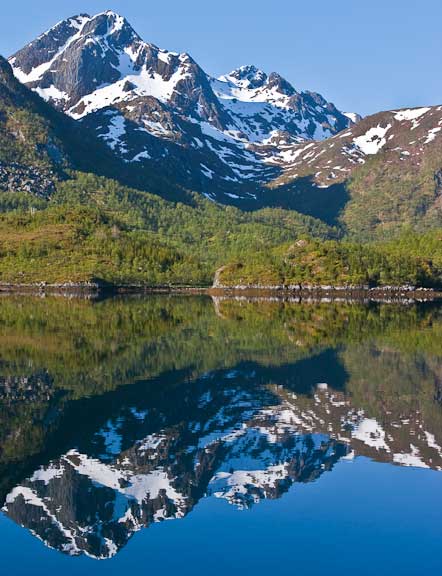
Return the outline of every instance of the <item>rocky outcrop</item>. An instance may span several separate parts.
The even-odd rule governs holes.
[[[30,193],[38,197],[46,199],[55,191],[56,176],[53,172],[35,167],[31,167],[14,163],[6,164],[0,162],[0,190],[14,192],[25,192]]]

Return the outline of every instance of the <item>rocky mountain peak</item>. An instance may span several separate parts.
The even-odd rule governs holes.
[[[10,61],[19,80],[37,91],[44,99],[49,100],[58,107],[66,111],[79,101],[83,96],[93,91],[100,85],[117,81],[121,75],[119,68],[121,54],[142,41],[126,19],[111,10],[91,17],[85,14],[74,16],[59,23],[11,57]]]
[[[107,11],[92,17],[85,23],[80,33],[84,37],[88,36],[98,40],[100,38],[111,39],[115,46],[123,48],[130,42],[141,39],[126,19],[113,11]]]
[[[250,89],[255,89],[263,86],[267,80],[267,74],[253,65],[245,65],[234,70],[224,77],[233,83],[240,87]]]
[[[293,96],[297,92],[290,83],[279,74],[275,72],[273,72],[269,75],[267,84],[269,89],[274,89],[278,92],[287,96]]]

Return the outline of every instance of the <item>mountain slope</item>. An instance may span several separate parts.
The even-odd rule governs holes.
[[[317,188],[322,189],[324,197],[341,185],[346,191],[346,200],[340,215],[342,222],[350,232],[359,236],[369,236],[374,233],[387,234],[407,224],[419,229],[440,226],[442,213],[442,106],[429,107],[382,112],[365,118],[347,130],[322,142],[314,142],[299,146],[293,150],[290,166],[272,185],[276,187],[291,187],[301,180],[307,179]]]
[[[77,143],[82,148],[81,130],[71,121],[54,110],[16,80],[9,65],[4,59],[0,57],[0,190],[31,191],[37,195],[46,197],[55,190],[54,181],[72,162],[71,153],[75,155]]]
[[[119,282],[210,284],[216,269],[238,254],[249,250],[257,252],[290,240],[300,233],[323,237],[336,237],[336,232],[321,222],[292,212],[276,211],[258,211],[248,214],[232,208],[217,205],[168,183],[166,175],[126,171],[126,165],[94,133],[53,107],[15,78],[10,65],[0,58],[0,212],[19,211],[13,214],[2,214],[0,220],[0,276],[2,282],[85,282],[97,278]],[[121,185],[122,180],[140,184],[140,190]],[[179,204],[158,197],[159,189],[169,199],[181,199]],[[146,188],[153,191],[156,195],[145,192]]]
[[[97,132],[100,138],[134,171],[151,169],[172,175],[176,182],[222,202],[244,205],[253,208],[265,205],[269,191],[262,185],[279,176],[287,152],[294,144],[307,139],[328,137],[351,125],[352,121],[318,94],[297,91],[277,73],[267,75],[252,66],[242,67],[219,79],[208,76],[189,55],[165,51],[143,41],[125,19],[111,10],[91,17],[84,15],[76,16],[60,23],[15,54],[10,60],[17,78],[61,110]]]
[[[71,170],[77,170],[107,177],[139,189],[162,195],[170,200],[192,203],[192,196],[165,173],[147,168],[140,170],[128,166],[103,140],[98,137],[96,131],[83,124],[79,123],[54,107],[39,95],[17,80],[9,63],[0,56],[0,190],[14,192],[29,192],[34,196],[47,199],[55,192],[57,182],[72,177]]]
[[[64,114],[56,110],[15,78],[11,67],[7,61],[0,56],[0,190],[14,192],[30,192],[37,196],[47,198],[54,193],[57,182],[66,178],[68,170],[75,169],[118,177],[121,172],[121,163],[103,143],[96,137],[95,133],[80,125]]]

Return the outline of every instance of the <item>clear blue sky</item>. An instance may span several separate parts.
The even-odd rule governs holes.
[[[223,0],[219,2],[205,0],[3,0],[1,9],[0,54],[9,55],[61,19],[82,12],[91,14],[111,9],[124,15],[143,38],[169,50],[189,52],[207,72],[218,75],[243,64],[253,63],[266,71],[278,71],[298,89],[317,90],[342,109],[367,114],[384,109],[442,103],[442,79],[441,68],[442,46],[442,0]]]

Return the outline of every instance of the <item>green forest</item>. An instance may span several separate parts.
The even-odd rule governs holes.
[[[217,269],[222,268],[220,283],[226,285],[301,285],[378,286],[411,284],[416,286],[439,288],[442,284],[442,232],[437,229],[418,234],[408,227],[392,238],[361,243],[350,239],[341,229],[329,226],[317,219],[288,210],[270,208],[249,212],[216,204],[195,194],[185,203],[169,202],[156,195],[124,186],[111,179],[81,172],[71,172],[70,177],[59,181],[56,190],[48,201],[25,192],[3,192],[0,196],[0,282],[13,284],[85,282],[98,281],[115,285],[174,286],[211,286]]]

